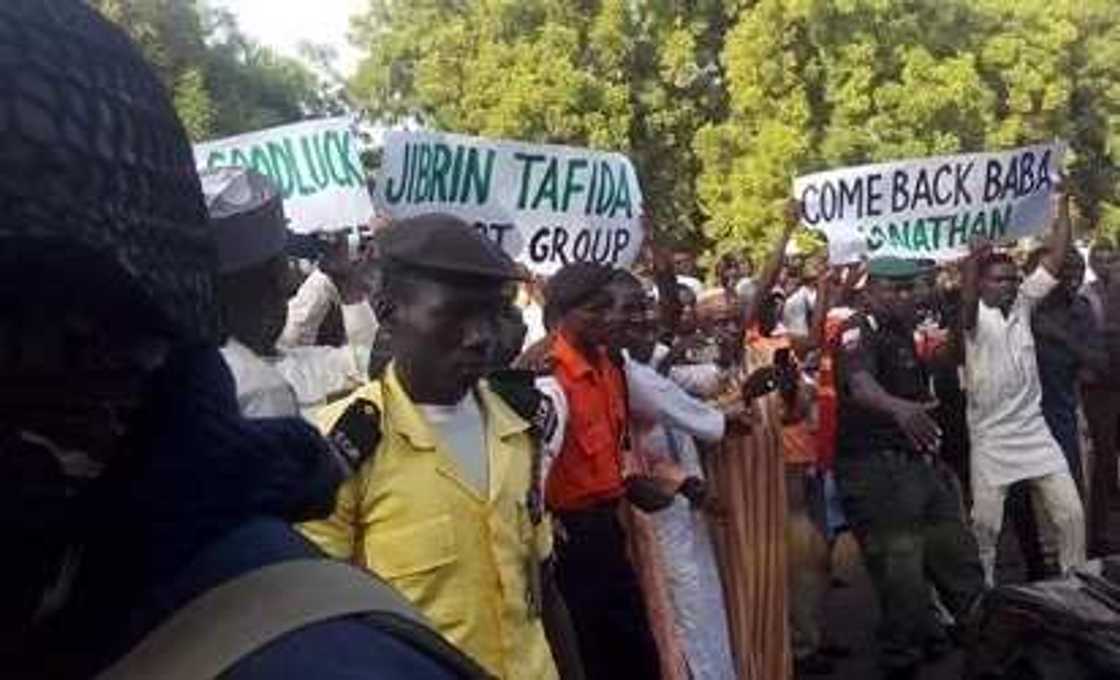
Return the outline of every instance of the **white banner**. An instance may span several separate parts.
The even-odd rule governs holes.
[[[794,196],[803,203],[803,225],[823,232],[829,240],[830,259],[835,265],[853,262],[863,258],[885,255],[943,261],[966,255],[968,243],[973,234],[982,234],[998,242],[1036,234],[1048,227],[1051,220],[1050,198],[1066,149],[1062,142],[1025,147],[1010,151],[924,158],[846,168],[797,178],[794,183]]]
[[[559,146],[535,145],[433,132],[399,132],[388,132],[375,197],[379,210],[396,219],[434,212],[451,213],[470,223],[501,246],[509,255],[536,273],[549,274],[572,261],[593,261],[628,267],[637,256],[641,243],[642,194],[631,161],[622,154]]]
[[[367,223],[374,213],[358,151],[357,142],[349,117],[337,117],[272,128],[196,145],[194,151],[196,165],[199,169],[220,166],[250,167],[270,177],[283,194],[285,211],[291,230],[302,233],[342,230]]]

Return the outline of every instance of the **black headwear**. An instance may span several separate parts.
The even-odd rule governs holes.
[[[422,274],[426,273],[436,278],[477,279],[496,281],[513,280],[519,278],[512,261],[499,247],[461,219],[447,214],[432,213],[397,221],[379,232],[376,240],[378,253],[387,265],[401,267]]]
[[[11,254],[23,246],[31,257],[63,247],[105,263],[125,276],[130,286],[161,318],[156,322],[183,337],[216,338],[217,318],[213,297],[213,251],[191,148],[162,84],[129,39],[85,3],[72,0],[6,0],[0,3],[0,78],[5,84],[0,90],[0,249]],[[96,290],[103,281],[81,273],[63,272],[74,277],[73,287]]]

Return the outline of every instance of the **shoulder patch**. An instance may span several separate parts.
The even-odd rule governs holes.
[[[367,399],[354,399],[329,431],[327,437],[337,451],[345,460],[352,470],[356,470],[368,458],[373,455],[381,439],[380,420],[380,411],[375,403]]]

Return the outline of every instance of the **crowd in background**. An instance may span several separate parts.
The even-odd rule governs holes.
[[[547,278],[533,277],[472,227],[454,216],[434,214],[377,224],[370,238],[297,241],[288,234],[279,192],[261,175],[238,168],[196,173],[185,137],[159,85],[130,44],[83,6],[27,3],[0,11],[0,25],[31,25],[77,47],[42,60],[20,78],[70,97],[52,115],[35,93],[9,91],[1,131],[5,148],[40,151],[2,155],[0,280],[14,306],[0,315],[4,501],[16,522],[2,652],[5,672],[35,677],[170,677],[631,678],[771,680],[829,674],[846,650],[831,640],[820,612],[837,547],[855,540],[881,609],[880,656],[886,676],[907,679],[955,645],[972,645],[986,592],[1001,579],[996,557],[1006,502],[1032,578],[1063,577],[1110,551],[1109,510],[1116,497],[1120,258],[1113,243],[1096,242],[1085,260],[1072,243],[1068,197],[1056,192],[1052,230],[1025,255],[977,240],[964,260],[946,265],[888,257],[832,268],[824,251],[787,257],[801,208],[791,202],[781,236],[759,268],[729,254],[701,273],[689,253],[668,251],[651,235],[647,257],[633,271],[592,263],[569,263]],[[107,112],[87,139],[60,120],[81,107]]]

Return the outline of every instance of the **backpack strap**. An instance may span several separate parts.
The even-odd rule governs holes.
[[[322,559],[300,559],[264,566],[211,589],[186,605],[139,643],[129,654],[98,676],[98,680],[209,680],[217,677],[248,656],[285,635],[311,625],[343,617],[365,615],[374,627],[405,641],[429,657],[434,658],[463,678],[486,678],[488,673],[441,637],[403,597],[377,577],[340,562]]]

